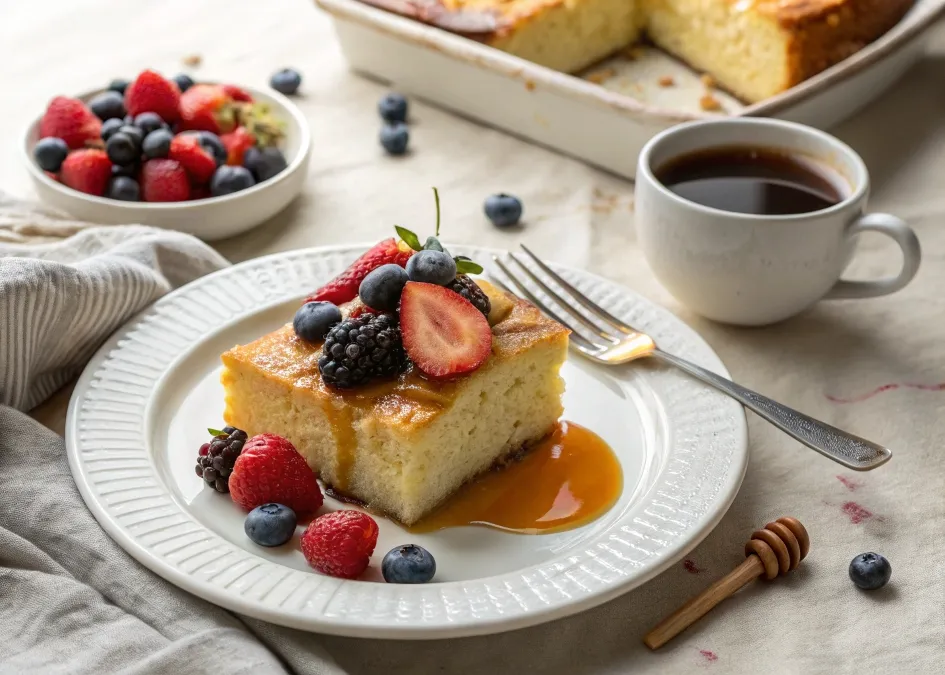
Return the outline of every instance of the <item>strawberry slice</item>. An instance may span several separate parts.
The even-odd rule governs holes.
[[[492,335],[491,329],[484,315],[470,302],[457,293],[444,287],[429,283],[407,282],[401,297],[400,316],[403,343],[409,357],[424,374],[435,379],[445,379],[471,372],[483,364],[491,353]]]
[[[305,299],[303,304],[314,301],[327,301],[340,305],[357,297],[361,281],[372,271],[382,265],[392,263],[404,267],[414,251],[402,242],[398,242],[393,237],[380,242],[366,252],[337,277],[311,294]]]

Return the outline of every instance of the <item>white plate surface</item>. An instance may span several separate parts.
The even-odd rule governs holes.
[[[424,535],[412,535],[393,522],[380,519],[380,537],[371,568],[361,580],[349,581],[322,576],[307,567],[296,541],[275,550],[257,547],[243,535],[243,512],[225,497],[203,487],[193,468],[196,450],[206,439],[206,427],[220,425],[223,406],[219,354],[235,344],[248,342],[290,320],[302,296],[345,268],[366,246],[304,250],[256,259],[197,280],[155,303],[117,332],[94,357],[80,379],[70,403],[66,437],[70,466],[84,499],[105,530],[137,560],[181,588],[234,611],[296,628],[342,635],[385,638],[438,638],[492,633],[536,624],[590,608],[640,585],[680,559],[711,531],[734,499],[748,462],[745,414],[738,404],[682,375],[643,363],[605,370],[572,356],[565,365],[565,418],[598,432],[616,452],[624,471],[624,489],[616,505],[599,520],[573,531],[537,536],[517,535],[480,527],[457,528]],[[617,315],[654,336],[662,347],[726,375],[720,360],[696,334],[667,311],[610,282],[578,270],[558,268],[571,282]],[[384,584],[377,568],[386,550],[407,542],[419,543],[433,552],[439,566],[435,583],[413,586]],[[493,251],[450,245],[450,249],[485,263]],[[326,509],[343,507],[328,499]]]

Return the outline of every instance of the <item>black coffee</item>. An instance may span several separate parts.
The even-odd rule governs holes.
[[[808,158],[771,149],[732,145],[684,155],[669,162],[655,170],[656,179],[679,196],[702,205],[730,212],[763,215],[786,215],[807,213],[825,209],[842,201],[844,197],[837,177],[832,177],[827,168]]]

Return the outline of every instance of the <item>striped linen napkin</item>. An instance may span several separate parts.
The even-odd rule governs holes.
[[[222,256],[195,238],[181,233],[140,226],[105,227],[71,221],[48,210],[0,194],[0,380],[0,403],[22,410],[34,408],[79,373],[81,369],[104,339],[141,309],[177,286],[229,264]]]

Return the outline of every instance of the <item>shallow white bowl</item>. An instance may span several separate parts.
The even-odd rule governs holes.
[[[22,147],[25,163],[39,197],[45,202],[70,214],[79,220],[108,224],[141,224],[185,232],[209,241],[221,239],[241,233],[269,219],[288,205],[300,192],[306,177],[311,150],[311,137],[307,122],[300,111],[285,97],[274,91],[265,91],[244,87],[258,101],[269,103],[274,114],[285,122],[285,138],[281,146],[288,164],[288,168],[275,177],[246,190],[229,195],[192,201],[160,203],[126,202],[89,195],[72,189],[46,176],[33,159],[32,151],[39,138],[40,115],[27,129]],[[86,101],[104,90],[94,90],[77,97]]]

